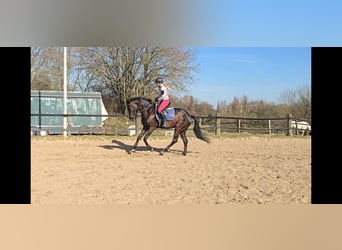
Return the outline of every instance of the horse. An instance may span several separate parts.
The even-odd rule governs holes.
[[[156,116],[156,107],[157,103],[148,98],[142,97],[133,97],[127,101],[128,116],[131,121],[135,120],[139,111],[141,115],[141,122],[143,127],[137,138],[133,147],[128,153],[130,154],[136,151],[137,146],[142,137],[145,144],[148,150],[153,151],[153,148],[148,144],[147,140],[154,130],[155,131],[158,127],[158,122]],[[192,115],[184,109],[180,108],[174,108],[175,114],[173,120],[168,120],[163,129],[169,129],[174,128],[174,133],[173,138],[170,144],[160,151],[161,156],[166,152],[169,152],[169,149],[177,142],[180,135],[184,145],[183,153],[184,157],[187,153],[188,140],[186,136],[186,132],[190,125],[194,122],[194,127],[193,129],[196,137],[201,140],[210,143],[209,139],[202,134],[199,124],[199,118]]]

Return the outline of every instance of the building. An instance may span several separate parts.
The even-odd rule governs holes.
[[[47,91],[31,90],[31,131],[37,132],[38,131],[45,131],[49,134],[63,134],[63,113],[64,109],[63,104],[64,103],[63,96],[63,91]],[[67,112],[70,116],[67,118],[68,124],[68,131],[71,133],[78,133],[81,126],[86,126],[90,128],[97,126],[102,126],[103,122],[107,117],[108,114],[102,102],[101,93],[97,92],[86,92],[82,93],[78,92],[67,92]]]

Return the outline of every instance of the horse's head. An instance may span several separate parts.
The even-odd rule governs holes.
[[[128,101],[127,104],[128,115],[130,120],[133,121],[137,116],[138,110],[139,112],[139,107],[136,103],[132,101]]]
[[[131,121],[135,119],[137,117],[137,113],[140,112],[151,104],[151,100],[146,98],[140,97],[136,97],[127,101],[127,106],[129,118]]]

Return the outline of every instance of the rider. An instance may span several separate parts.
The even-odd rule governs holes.
[[[164,82],[163,78],[159,77],[155,80],[155,84],[157,85],[158,91],[158,95],[155,99],[156,102],[159,102],[159,105],[157,111],[158,114],[161,119],[159,121],[159,126],[157,127],[163,127],[164,125],[164,119],[162,114],[161,113],[170,103],[170,98],[169,100],[168,92],[170,89],[168,85]]]

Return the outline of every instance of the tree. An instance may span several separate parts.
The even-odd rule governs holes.
[[[110,105],[115,108],[117,113],[125,113],[126,109],[126,101],[131,97],[140,95],[153,98],[157,95],[154,80],[157,77],[163,77],[171,87],[173,95],[186,92],[187,88],[193,81],[191,73],[196,70],[196,66],[192,65],[194,56],[193,52],[183,49],[151,47],[134,47],[130,48],[124,47],[98,47],[96,48],[89,48],[82,57],[85,63],[84,67],[86,79],[91,80],[91,89],[102,93],[104,99],[107,99],[107,103],[113,102],[117,105]]]
[[[236,115],[240,115],[241,107],[239,99],[235,96],[234,95],[233,102],[231,104],[231,108],[232,114]]]
[[[299,106],[298,115],[303,118],[309,120],[311,120],[311,90],[309,86],[308,85],[304,85],[297,88],[297,90],[298,101],[297,101]]]
[[[98,91],[102,93],[103,100],[109,113],[125,113],[126,109],[126,100],[134,96],[143,96],[154,98],[157,94],[154,82],[154,78],[163,77],[172,89],[172,94],[175,95],[186,93],[189,85],[193,84],[192,72],[197,70],[197,66],[193,64],[195,53],[189,50],[178,48],[142,47],[81,47],[73,48],[68,48],[68,69],[69,75],[68,90],[75,90],[83,92],[90,91]],[[31,49],[31,89],[48,90],[63,90],[63,48],[38,48]]]
[[[302,118],[307,120],[311,120],[311,88],[307,85],[301,85],[303,86],[299,86],[296,90],[292,89],[288,89],[282,92],[280,97],[280,101],[282,105],[287,108],[283,111],[287,114],[291,114],[295,117],[298,118]]]
[[[31,89],[36,90],[63,90],[63,85],[64,69],[63,71],[64,63],[64,52],[62,47],[48,48],[43,49],[38,47],[31,47]],[[72,65],[69,55],[68,58],[68,73],[72,69]],[[72,86],[68,84],[68,90],[73,90]]]
[[[294,107],[296,103],[296,92],[292,89],[287,89],[280,93],[280,95],[279,102],[285,106],[282,107],[285,107],[284,114],[285,115],[289,114],[293,114],[295,112]]]

